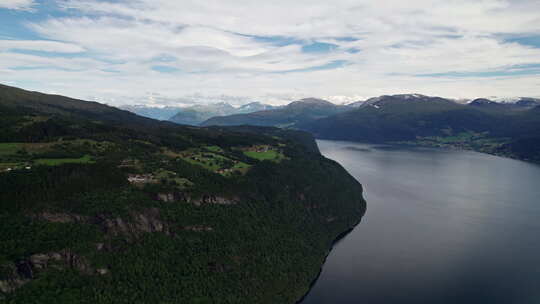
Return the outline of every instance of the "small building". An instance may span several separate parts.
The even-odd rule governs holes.
[[[128,181],[133,184],[139,184],[152,183],[156,183],[155,177],[151,174],[131,174],[129,175],[128,176]]]

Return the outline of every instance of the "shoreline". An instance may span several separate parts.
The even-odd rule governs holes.
[[[348,235],[361,223],[362,219],[367,211],[367,202],[363,198],[363,202],[365,207],[359,220],[355,223],[349,228],[336,236],[332,242],[330,247],[325,255],[323,262],[320,267],[319,271],[316,277],[312,281],[309,285],[307,292],[298,300],[294,304],[299,304],[303,302],[307,297],[310,293],[322,274],[323,268],[330,254],[338,243]]]
[[[410,147],[429,148],[445,150],[452,151],[466,151],[480,153],[493,156],[509,159],[520,161],[532,164],[540,165],[540,161],[537,161],[532,159],[522,158],[515,155],[496,151],[491,152],[479,149],[475,149],[471,147],[465,147],[456,145],[448,144],[440,145],[417,142],[412,141],[408,142],[375,142],[363,141],[327,139],[328,138],[316,138],[316,140],[334,141],[348,143],[352,143],[374,145],[383,145],[399,147]]]

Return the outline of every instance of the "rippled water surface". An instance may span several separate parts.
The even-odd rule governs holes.
[[[472,152],[368,145],[343,142],[317,141],[324,155],[339,162],[364,185],[368,208],[366,215],[354,231],[336,245],[324,266],[321,276],[302,304],[331,303],[363,303],[372,304],[415,303],[534,304],[540,303],[540,166],[534,164]]]

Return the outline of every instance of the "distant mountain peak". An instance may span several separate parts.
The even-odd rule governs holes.
[[[483,98],[478,98],[469,102],[469,105],[476,106],[485,106],[496,105],[500,105],[500,103],[494,101],[489,99]]]
[[[262,105],[262,103],[257,101],[253,101],[255,102],[252,102],[245,104],[240,107],[242,107],[254,105]]]
[[[273,108],[273,106],[256,101],[252,102],[249,103],[245,104],[244,104],[238,107],[238,109],[242,109],[259,108]]]
[[[384,95],[377,97],[371,98],[363,102],[356,105],[358,108],[370,106],[377,108],[379,108],[387,104],[408,103],[412,102],[435,103],[441,103],[445,104],[450,103],[455,103],[454,101],[447,99],[439,97],[433,97],[420,94],[396,94],[394,95]]]
[[[336,106],[336,105],[326,100],[310,97],[312,98],[305,98],[295,101],[291,102],[288,106],[306,105],[313,106]]]
[[[401,94],[392,95],[390,96],[400,98],[407,99],[412,99],[425,98],[429,98],[428,96],[420,94],[412,93],[414,94]]]
[[[255,101],[238,107],[235,107],[225,102],[221,102],[210,104],[192,106],[184,109],[169,119],[169,120],[180,124],[197,125],[213,117],[224,116],[239,114],[244,114],[273,109],[276,107]]]
[[[540,99],[536,98],[525,97],[521,97],[515,104],[518,106],[527,107],[533,107],[540,106]]]
[[[478,107],[494,109],[497,108],[503,108],[509,110],[526,110],[531,109],[535,107],[540,106],[540,99],[527,97],[518,97],[516,98],[508,98],[502,99],[498,98],[494,100],[485,98],[481,98],[475,99],[469,102],[468,105]]]

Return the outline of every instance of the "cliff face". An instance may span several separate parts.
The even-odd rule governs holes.
[[[54,203],[44,205],[44,210],[33,214],[17,215],[25,218],[22,222],[30,221],[36,230],[30,234],[51,234],[39,237],[44,239],[67,238],[34,250],[23,241],[26,253],[3,263],[0,290],[4,297],[16,303],[38,303],[29,294],[42,293],[43,284],[61,293],[77,289],[76,280],[88,281],[94,291],[80,294],[76,301],[96,300],[95,292],[104,293],[108,300],[95,303],[113,303],[126,296],[122,291],[127,288],[146,301],[165,299],[182,302],[209,293],[208,299],[221,298],[225,292],[238,295],[235,303],[295,303],[308,289],[311,281],[315,278],[334,239],[357,223],[365,211],[361,186],[335,162],[319,157],[280,164],[262,163],[250,171],[234,189],[235,197],[214,193],[189,196],[182,192],[158,193],[151,195],[142,193],[129,197],[129,201],[144,198],[139,205],[126,205],[124,211],[117,213],[111,209],[95,213],[78,209],[83,213],[75,213],[73,207],[62,210]],[[63,235],[60,226],[70,230],[84,225],[95,233],[79,233]],[[102,197],[104,205],[115,204],[117,197]],[[79,279],[68,281],[60,274],[68,272]],[[135,288],[157,289],[149,294],[138,293]],[[28,235],[15,234],[11,237],[32,238]],[[187,278],[188,284],[174,285]],[[98,202],[79,201],[86,204]]]

